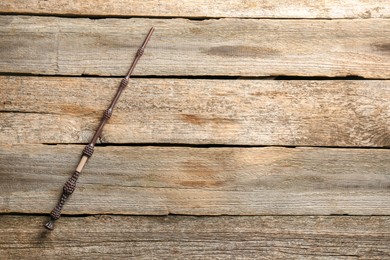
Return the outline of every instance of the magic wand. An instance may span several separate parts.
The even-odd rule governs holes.
[[[44,227],[50,230],[54,230],[54,222],[60,218],[62,209],[65,203],[68,198],[74,191],[76,187],[77,180],[81,172],[89,158],[91,157],[94,151],[94,147],[98,139],[101,135],[104,126],[110,118],[117,102],[124,89],[128,85],[129,79],[138,61],[144,53],[144,50],[154,30],[153,26],[149,32],[142,45],[138,50],[129,70],[126,76],[121,81],[117,91],[109,107],[104,113],[99,126],[90,142],[84,149],[79,163],[75,171],[72,175],[64,185],[62,194],[58,203],[50,213],[50,221],[45,224]]]

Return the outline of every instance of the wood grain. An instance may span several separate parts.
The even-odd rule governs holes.
[[[386,149],[278,148],[210,148],[109,146],[96,148],[93,156],[80,177],[78,187],[65,207],[63,213],[68,214],[101,214],[105,213],[155,215],[177,214],[200,215],[314,215],[339,214],[366,215],[385,215],[390,213],[390,187],[389,162],[390,150]],[[47,213],[53,208],[65,182],[74,170],[84,145],[2,145],[0,151],[0,212],[39,213]]]
[[[105,128],[101,139],[102,143],[180,143],[201,144],[319,146],[351,146],[390,147],[390,81],[286,81],[264,80],[211,80],[189,79],[141,79],[137,78],[132,80],[119,101],[117,109]],[[99,123],[101,117],[114,95],[120,79],[103,78],[29,77],[2,76],[0,80],[1,93],[0,101],[0,143],[88,143]]]
[[[76,1],[33,0],[29,1],[5,0],[0,2],[0,74],[19,73],[32,76],[0,76],[0,259],[292,259],[390,259],[390,198],[389,149],[363,149],[357,147],[378,148],[390,147],[390,19],[390,6],[387,0],[310,1],[298,0],[274,1],[269,0],[131,1],[96,0]],[[151,25],[157,29],[136,71],[136,76],[153,77],[133,79],[122,98],[99,143],[121,146],[99,146],[80,177],[77,189],[66,205],[54,232],[48,233],[42,226],[59,197],[63,185],[77,166],[84,144],[88,142],[119,83],[119,78],[66,77],[71,76],[121,76],[125,74],[136,51]],[[357,76],[377,80],[337,81],[308,80],[298,81],[273,81],[269,78],[281,75],[311,77]],[[350,147],[346,148],[310,148],[301,146]],[[265,145],[290,147],[252,147]],[[211,148],[206,145],[229,145]]]
[[[123,0],[111,0],[107,1],[99,0],[90,0],[78,1],[74,0],[66,1],[44,0],[46,1],[34,0],[27,2],[15,0],[4,0],[0,2],[0,12],[5,13],[38,14],[84,16],[136,16],[169,17],[214,17],[268,18],[386,18],[390,17],[390,7],[388,1],[384,0],[371,1],[359,0],[340,1],[336,0],[318,1],[290,0],[280,1],[264,0],[260,1],[254,0],[248,0],[246,1],[234,0],[225,1],[221,0],[211,0],[185,1],[181,0],[161,1],[155,1],[134,0],[130,2]]]
[[[10,216],[2,215],[0,219],[0,254],[6,259],[43,258],[48,259],[92,259],[101,258],[163,259],[300,259],[304,258],[317,259],[390,259],[390,218],[385,216],[365,217],[348,216],[338,217],[275,216],[259,217],[204,217],[170,216],[166,217],[118,216],[65,217],[60,220],[55,231],[48,233],[43,229],[42,224],[47,218],[34,216]]]
[[[184,19],[146,19],[142,18],[124,19],[102,19],[94,20],[82,18],[74,19],[53,17],[21,16],[1,16],[0,21],[0,72],[60,75],[124,75],[130,65],[130,61],[150,27],[154,26],[156,30],[144,56],[135,70],[134,75],[195,76],[259,76],[282,75],[309,76],[341,76],[356,75],[368,78],[390,78],[390,57],[389,53],[390,19],[342,20],[286,20],[226,19],[195,21]]]

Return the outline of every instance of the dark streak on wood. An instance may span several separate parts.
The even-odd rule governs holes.
[[[373,1],[361,0],[354,0],[352,4],[347,1],[332,0],[320,1],[287,0],[281,1],[264,0],[260,1],[256,0],[231,0],[227,1],[221,0],[213,0],[197,2],[186,0],[174,0],[157,2],[153,1],[133,0],[130,5],[127,1],[104,0],[85,0],[81,2],[77,0],[32,0],[27,2],[18,0],[7,0],[0,2],[0,12],[5,13],[32,14],[36,14],[70,16],[96,16],[103,17],[116,16],[133,17],[137,16],[164,17],[168,18],[177,17],[211,18],[222,17],[265,18],[386,18],[390,17],[390,12],[387,0],[377,0]]]
[[[373,45],[374,49],[377,50],[381,51],[382,52],[389,53],[390,55],[390,43],[376,43],[374,44]]]
[[[228,118],[222,118],[218,117],[212,118],[207,118],[195,115],[187,114],[182,114],[181,116],[184,122],[194,125],[199,125],[199,126],[207,124],[211,124],[215,126],[220,126],[224,124],[234,124],[235,122],[235,120]]]
[[[262,57],[276,55],[280,53],[278,50],[270,48],[266,48],[255,46],[248,46],[238,45],[234,46],[224,45],[225,46],[212,47],[206,50],[205,53],[209,55],[216,55],[224,57],[245,57],[260,58]]]
[[[199,125],[200,125],[204,124],[204,120],[200,119],[199,117],[195,115],[184,114],[182,115],[181,115],[184,121],[190,124]]]

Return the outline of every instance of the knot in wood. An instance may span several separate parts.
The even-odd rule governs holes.
[[[94,151],[94,147],[91,145],[89,144],[84,148],[83,153],[85,156],[90,157],[92,156]]]

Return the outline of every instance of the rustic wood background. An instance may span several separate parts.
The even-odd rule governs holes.
[[[390,259],[390,4],[387,0],[325,1],[289,0],[285,1],[257,0],[145,1],[3,0],[0,6],[0,259],[100,259],[104,258],[167,259],[267,259],[271,258],[352,259]],[[157,29],[100,140],[94,155],[79,179],[78,188],[65,206],[62,216],[53,232],[45,231],[42,226],[61,193],[62,186],[74,170],[84,146],[90,139],[122,76],[126,73],[135,52],[152,25]]]

